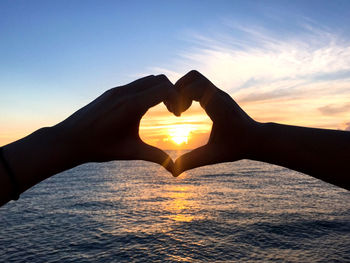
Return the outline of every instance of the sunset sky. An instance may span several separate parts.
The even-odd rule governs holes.
[[[125,84],[145,75],[165,73],[173,83],[190,69],[196,69],[204,74],[216,85],[230,94],[254,119],[264,122],[268,121],[314,127],[350,130],[350,1],[281,1],[113,1],[24,1],[1,0],[0,5],[0,146],[22,137],[41,127],[54,125],[98,96],[109,88]],[[141,122],[141,136],[145,141],[164,149],[183,148],[192,148],[205,143],[212,123],[197,103],[180,118],[171,115],[162,104],[149,111]]]

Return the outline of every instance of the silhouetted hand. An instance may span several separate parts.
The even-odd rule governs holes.
[[[135,81],[129,84],[109,90],[93,101],[63,121],[54,126],[42,128],[27,136],[3,147],[3,156],[13,173],[17,183],[10,180],[9,172],[1,161],[0,164],[0,206],[41,181],[55,174],[87,162],[99,162],[115,160],[145,160],[160,164],[172,173],[174,164],[169,155],[157,148],[144,143],[139,136],[139,124],[142,117],[149,108],[163,101],[173,102],[178,94],[172,83],[163,75],[149,76]]]
[[[191,105],[193,100],[199,101],[213,122],[212,130],[207,144],[179,157],[175,162],[174,171],[174,177],[186,170],[205,165],[244,159],[248,159],[267,162],[305,173],[322,180],[344,188],[350,190],[349,162],[350,142],[350,132],[346,131],[302,127],[272,123],[260,123],[253,120],[239,107],[229,95],[217,88],[208,80],[198,72],[191,71],[177,82],[175,86],[179,93],[179,99],[175,102],[166,102],[171,111],[173,108],[177,116]]]
[[[234,161],[245,158],[245,154],[248,152],[254,136],[253,132],[258,123],[248,116],[228,94],[219,89],[199,72],[195,71],[191,71],[176,82],[175,87],[179,93],[179,100],[174,104],[167,107],[174,109],[177,116],[190,107],[193,100],[199,101],[201,105],[213,122],[211,134],[207,144],[181,156],[175,162],[174,176],[177,176],[184,171],[201,166],[223,162]]]
[[[114,160],[145,160],[157,163],[162,165],[171,172],[173,168],[173,162],[165,152],[157,148],[144,143],[139,136],[139,124],[142,117],[149,108],[165,100],[171,100],[176,94],[173,84],[169,81],[165,75],[149,76],[135,81],[124,86],[111,89],[83,108],[78,111],[58,125],[65,137],[69,139],[69,144],[75,146],[72,147],[74,154],[84,162],[96,161],[100,162]]]

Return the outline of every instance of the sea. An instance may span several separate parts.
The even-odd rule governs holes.
[[[19,201],[12,201],[0,208],[0,262],[172,262],[350,262],[350,192],[297,172],[274,165],[253,161],[244,160],[236,162],[213,165],[191,170],[175,178],[159,165],[143,161],[116,161],[105,163],[88,163],[56,175],[40,183],[20,196]],[[173,157],[182,153],[170,152]]]

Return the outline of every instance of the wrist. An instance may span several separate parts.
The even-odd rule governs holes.
[[[55,127],[48,127],[46,128],[42,128],[22,139],[8,145],[4,146],[4,155],[7,161],[18,181],[22,192],[39,182],[55,174],[80,164],[79,161],[72,156],[71,147],[61,130]]]
[[[61,158],[65,160],[66,163],[70,163],[75,166],[82,164],[86,162],[88,158],[86,157],[87,153],[83,148],[83,146],[79,139],[74,136],[73,135],[70,128],[65,126],[61,123],[57,124],[57,125],[50,127],[45,131],[49,144],[53,145],[56,149],[57,153]]]
[[[269,124],[270,123],[265,123],[254,121],[254,122],[249,129],[247,133],[247,146],[245,150],[245,152],[244,159],[259,160],[259,156],[261,155],[264,150],[267,138],[268,138],[267,131]]]

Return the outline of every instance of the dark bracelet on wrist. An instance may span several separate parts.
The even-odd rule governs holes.
[[[19,185],[15,177],[13,172],[5,158],[3,152],[3,147],[0,147],[0,160],[2,163],[8,175],[12,186],[11,197],[12,200],[18,200],[20,195],[19,186]]]

